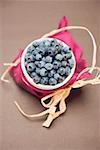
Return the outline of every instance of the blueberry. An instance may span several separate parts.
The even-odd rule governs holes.
[[[28,53],[26,53],[25,56],[25,61],[30,62],[34,61],[35,60],[34,55],[32,55]]]
[[[24,64],[27,69],[27,66],[28,62],[26,61],[25,60]]]
[[[70,51],[68,54],[67,52],[67,57],[68,59],[72,57],[72,53]]]
[[[65,61],[72,57],[72,55],[69,51],[69,53],[63,55],[63,58]]]
[[[55,59],[61,61],[63,58],[64,57],[60,54],[57,54],[55,57]]]
[[[36,56],[38,53],[39,52],[35,49],[36,50],[32,51],[32,55]]]
[[[33,51],[37,48],[32,45],[31,48]]]
[[[60,76],[58,80],[58,83],[60,83],[64,81],[65,79],[65,77]]]
[[[36,68],[36,70],[35,70],[37,74],[40,74],[40,68]]]
[[[45,63],[46,59],[45,57],[44,57],[42,57],[42,61],[44,61]]]
[[[62,67],[58,69],[57,72],[58,73],[61,75],[63,75],[67,72],[66,71],[64,67]]]
[[[42,40],[39,44],[40,49],[41,48],[44,48],[45,46],[45,42],[43,41]]]
[[[54,54],[54,53],[53,49],[48,48],[50,49],[47,50],[47,54],[50,56],[53,56]]]
[[[47,85],[48,83],[48,77],[42,77],[40,83],[43,84]]]
[[[35,76],[34,75],[33,80],[36,84],[40,82],[40,77],[39,76]]]
[[[32,53],[33,49],[31,46],[29,47],[28,47],[27,51],[28,53]]]
[[[38,54],[41,50],[40,47],[36,47],[35,49],[37,52]]]
[[[34,62],[37,67],[39,63],[39,62],[40,61],[36,61]]]
[[[56,85],[57,84],[57,80],[53,78],[50,78],[49,80],[49,84],[52,85]]]
[[[53,68],[53,64],[49,63],[46,63],[45,67],[47,70],[51,70]]]
[[[66,73],[65,72],[66,76],[69,76],[70,72],[71,74],[71,70],[67,65],[66,69],[65,67]]]
[[[56,50],[54,51],[56,51],[55,54],[60,53],[61,53],[62,46],[59,44],[58,43],[55,47]]]
[[[47,39],[44,43],[45,46],[48,47],[50,46],[50,41],[48,40]]]
[[[39,55],[40,53],[43,57],[45,55],[45,51],[42,47],[39,51]]]
[[[47,70],[44,68],[43,67],[40,71],[40,75],[42,76],[46,76],[47,74]]]
[[[51,63],[52,61],[52,57],[48,56],[45,58],[45,61]]]
[[[35,64],[31,62],[32,63],[28,63],[27,66],[27,71],[31,72],[35,70]]]
[[[61,63],[60,62],[55,60],[53,63],[53,68],[57,70],[61,65]]]
[[[57,48],[55,47],[57,46],[53,46],[52,48],[51,46],[52,53],[53,51],[53,56],[58,54],[59,52]]]
[[[44,67],[45,63],[44,61],[39,61],[38,66],[40,68]]]
[[[71,59],[68,59],[68,65],[71,69],[74,65],[74,61],[71,57]]]
[[[55,47],[58,51],[59,49],[59,44],[56,44]]]
[[[53,77],[56,72],[56,71],[52,69],[49,73],[48,76],[49,77]]]
[[[58,50],[56,49],[55,48],[54,55],[57,55],[58,54]]]
[[[63,47],[63,44],[61,43],[60,42],[59,47],[62,51]]]
[[[41,60],[42,57],[41,54],[37,54],[35,58],[37,60]]]
[[[37,50],[39,54],[44,54],[45,52],[45,47],[42,47],[39,45],[40,46],[35,49]]]
[[[63,60],[66,61],[67,61],[67,55],[65,53],[63,56]]]
[[[58,80],[60,76],[57,72],[55,75],[54,73],[54,77],[57,81]]]
[[[62,61],[61,65],[64,67],[68,66],[67,65],[67,61]]]
[[[35,77],[36,76],[37,76],[36,72],[32,72],[31,74],[31,78]]]
[[[55,45],[57,41],[54,39],[52,40],[51,41],[51,46],[55,46]]]
[[[47,49],[45,49],[45,53],[41,55],[44,57],[48,56]]]
[[[32,46],[36,48],[38,45],[39,47],[39,43],[36,41],[34,41],[32,45]]]
[[[69,47],[65,47],[61,50],[65,53],[68,53],[69,51]]]

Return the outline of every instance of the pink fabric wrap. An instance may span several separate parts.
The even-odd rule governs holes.
[[[85,68],[86,68],[86,61],[83,57],[82,54],[82,50],[67,31],[63,31],[63,32],[58,33],[50,37],[52,37],[58,39],[66,43],[72,50],[74,54],[76,61],[76,67],[75,72],[71,79],[63,86],[60,88],[64,88],[69,86],[75,82],[76,80],[76,78],[81,71]],[[41,98],[55,91],[56,90],[41,90],[33,86],[28,82],[23,73],[21,68],[21,64],[19,63],[16,67],[12,67],[12,70],[11,68],[10,73],[13,78],[18,85],[22,87],[27,91],[39,98]],[[60,20],[58,27],[59,28],[61,28],[68,25],[68,22],[65,16]],[[13,62],[14,62],[19,58],[20,58],[23,52],[24,51],[20,49],[19,52],[18,56],[17,56]],[[89,73],[84,73],[79,79],[87,78],[89,77]]]

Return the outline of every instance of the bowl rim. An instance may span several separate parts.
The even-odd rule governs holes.
[[[31,85],[39,89],[44,90],[53,90],[59,88],[63,86],[70,80],[74,73],[75,72],[76,64],[75,55],[74,57],[73,51],[71,51],[73,60],[74,60],[74,65],[72,69],[71,68],[71,72],[69,76],[62,82],[55,85],[50,85],[36,84],[33,80],[28,74],[25,67],[24,62],[25,64],[25,57],[24,57],[26,53],[28,48],[35,42],[39,42],[45,40],[51,40],[55,39],[58,41],[56,42],[62,43],[64,47],[66,47],[70,48],[66,43],[58,39],[54,38],[39,38],[41,39],[37,39],[28,44],[26,48],[24,50],[22,54],[21,61],[21,65],[22,71],[25,77]]]

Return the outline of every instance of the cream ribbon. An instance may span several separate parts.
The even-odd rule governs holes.
[[[65,88],[67,89],[62,89],[57,91],[53,93],[48,95],[48,96],[43,97],[41,100],[42,105],[46,108],[48,108],[48,109],[38,114],[30,115],[26,114],[21,108],[17,102],[15,100],[15,104],[22,115],[26,117],[31,119],[37,117],[41,117],[47,114],[48,114],[48,116],[46,120],[43,124],[42,126],[47,127],[49,127],[54,119],[58,117],[58,116],[62,114],[66,111],[66,107],[65,100],[68,96],[70,92],[71,88]],[[47,104],[45,104],[45,101],[49,98],[51,98],[50,102]],[[57,108],[57,104],[59,104],[59,111],[56,112]]]
[[[18,59],[13,63],[6,63],[2,64],[5,66],[9,66],[8,67],[2,75],[0,79],[1,79],[1,81],[9,83],[10,81],[6,79],[5,78],[7,74],[11,69],[12,67],[16,67],[20,62],[20,58]]]
[[[94,36],[93,35],[86,27],[80,26],[69,26],[54,30],[50,32],[51,33],[46,34],[41,38],[43,38],[54,35],[54,34],[65,31],[65,30],[78,29],[84,30],[88,32],[92,40],[93,46],[93,52],[92,63],[91,67],[88,67],[82,70],[79,74],[77,78],[78,82],[77,80],[74,84],[67,88],[58,90],[53,93],[50,94],[42,98],[41,101],[42,105],[46,108],[48,109],[38,114],[32,115],[26,114],[21,108],[17,102],[15,100],[15,104],[22,115],[26,117],[31,119],[36,117],[40,117],[45,115],[48,114],[48,116],[46,120],[43,124],[44,127],[49,127],[54,119],[58,117],[59,115],[63,114],[66,110],[66,105],[65,101],[68,97],[72,88],[77,88],[82,87],[88,84],[93,84],[91,85],[100,84],[100,67],[96,67],[96,54],[97,48]],[[7,64],[9,63],[3,64],[9,66],[6,71],[5,71],[1,77],[1,80],[5,82],[9,82],[9,81],[5,79],[6,74],[8,73],[11,68],[19,64],[20,63],[20,59],[19,59],[13,63]],[[96,73],[92,79],[84,80],[78,80],[81,75],[87,71],[93,74],[94,74],[94,71],[96,71]],[[48,99],[51,98],[49,103],[45,103],[46,100]],[[59,109],[57,112],[57,107],[59,107]]]

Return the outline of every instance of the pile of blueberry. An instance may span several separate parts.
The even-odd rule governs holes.
[[[26,70],[29,75],[33,80],[36,84],[51,85],[55,85],[62,82],[68,77],[71,72],[71,68],[72,69],[74,65],[74,61],[72,55],[71,48],[70,48],[66,45],[65,47],[62,43],[55,39],[51,38],[47,39],[43,39],[42,41],[35,41],[29,46],[25,55],[25,66]]]

